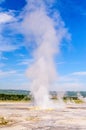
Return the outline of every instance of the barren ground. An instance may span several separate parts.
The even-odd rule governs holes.
[[[19,102],[21,103],[17,102],[13,103],[9,102],[1,102],[0,105],[0,117],[4,117],[4,119],[9,123],[5,124],[0,124],[0,130],[86,130],[86,104],[67,104],[67,105],[64,109],[52,110],[51,109],[47,110],[41,110],[34,107],[31,107],[31,103]]]

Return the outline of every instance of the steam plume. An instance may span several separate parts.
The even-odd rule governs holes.
[[[58,12],[52,12],[51,16],[50,13],[50,8],[49,10],[50,5],[54,5],[53,4],[52,0],[49,2],[46,0],[28,0],[24,11],[24,15],[22,25],[22,29],[25,36],[28,41],[28,46],[31,42],[31,46],[34,46],[35,50],[34,48],[32,55],[34,59],[34,60],[33,64],[29,68],[27,72],[31,83],[31,91],[34,97],[34,98],[36,105],[46,108],[47,106],[48,108],[50,104],[49,93],[49,88],[58,78],[57,73],[55,68],[54,57],[59,51],[59,47],[61,42],[63,38],[68,38],[68,35],[67,30],[64,26],[64,22],[62,21],[60,16]],[[46,3],[47,1],[47,5],[46,7]]]

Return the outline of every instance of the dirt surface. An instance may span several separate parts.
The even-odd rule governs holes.
[[[45,110],[41,110],[35,107],[32,107],[32,104],[28,103],[22,103],[24,102],[18,103],[7,103],[3,102],[1,103],[0,104],[0,117],[4,117],[8,122],[6,125],[0,125],[0,130],[86,130],[86,104],[78,104],[80,105],[72,104],[67,104],[65,108],[56,110],[49,109]]]

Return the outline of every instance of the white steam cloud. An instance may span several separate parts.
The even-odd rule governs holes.
[[[69,34],[67,33],[67,29],[65,28],[64,23],[61,19],[61,18],[58,12],[53,12],[50,16],[50,9],[47,7],[51,7],[49,5],[53,4],[52,0],[50,2],[42,0],[36,0],[38,1],[32,0],[28,0],[24,12],[22,24],[22,30],[25,36],[28,41],[28,44],[33,44],[31,45],[36,47],[35,48],[32,54],[32,55],[34,59],[33,65],[32,63],[30,68],[29,66],[27,73],[30,80],[31,90],[32,94],[33,94],[36,105],[46,108],[46,107],[50,107],[49,90],[49,86],[50,88],[57,79],[58,81],[58,78],[55,66],[54,59],[55,53],[56,55],[59,51],[59,47],[64,37],[65,38],[69,38]],[[46,2],[48,3],[46,7]]]

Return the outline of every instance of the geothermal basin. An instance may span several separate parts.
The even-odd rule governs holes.
[[[3,119],[7,121],[7,123],[1,124],[0,125],[0,130],[86,130],[86,103],[77,104],[73,103],[68,103],[63,109],[59,107],[59,109],[50,109],[50,108],[45,110],[41,109],[38,107],[34,107],[30,101],[30,103],[24,102],[1,102],[0,105],[0,118],[2,117]]]

